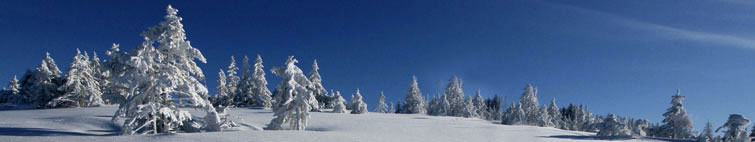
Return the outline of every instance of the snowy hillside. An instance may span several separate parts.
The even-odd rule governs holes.
[[[338,113],[323,113],[313,112],[311,122],[306,131],[264,131],[258,130],[272,119],[273,113],[268,109],[233,108],[229,112],[240,126],[221,132],[199,133],[188,133],[122,136],[118,135],[120,123],[109,122],[117,106],[106,106],[92,108],[78,108],[0,111],[1,118],[0,123],[0,140],[6,141],[106,141],[110,142],[125,141],[256,141],[283,142],[317,141],[338,142],[369,141],[379,142],[390,141],[408,141],[417,142],[424,141],[433,142],[446,141],[450,142],[467,141],[477,142],[500,141],[596,141],[593,133],[568,131],[552,128],[545,128],[529,126],[512,126],[496,124],[492,122],[476,119],[452,117],[441,117],[421,115],[368,113],[359,115]],[[650,141],[648,140],[626,140],[630,141]]]

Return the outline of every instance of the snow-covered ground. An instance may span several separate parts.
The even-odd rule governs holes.
[[[0,111],[0,141],[6,142],[21,141],[105,141],[109,142],[130,141],[237,141],[284,142],[301,142],[305,141],[320,142],[383,142],[387,141],[436,142],[482,142],[505,141],[527,142],[546,141],[602,141],[595,140],[594,133],[568,131],[551,128],[545,128],[529,126],[507,126],[484,120],[452,117],[440,117],[421,115],[368,113],[364,114],[342,114],[313,112],[307,131],[261,131],[257,129],[265,126],[272,118],[272,111],[263,109],[235,108],[229,112],[240,126],[223,132],[166,134],[135,136],[120,136],[115,134],[119,131],[119,124],[110,122],[111,117],[114,113],[116,106],[105,106],[103,107],[32,110],[22,110]],[[634,140],[624,141],[651,141],[651,140]]]

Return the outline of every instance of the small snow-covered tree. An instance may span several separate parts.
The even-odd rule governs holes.
[[[280,84],[279,83],[275,90],[273,109],[274,113],[274,119],[267,125],[266,129],[273,130],[282,130],[284,124],[288,123],[291,130],[305,130],[309,119],[309,111],[311,110],[310,103],[310,96],[313,96],[313,92],[306,88],[312,84],[303,73],[300,68],[296,66],[297,61],[293,56],[289,56],[285,64],[285,66],[272,68],[272,72],[276,75],[282,77]]]
[[[390,105],[390,108],[388,112],[385,113],[395,113],[396,110],[392,101],[389,105]]]
[[[66,93],[54,99],[48,103],[48,107],[86,107],[99,105],[103,103],[101,96],[102,94],[99,83],[94,75],[95,72],[90,64],[89,58],[86,53],[82,54],[77,48],[77,54],[73,57],[73,62],[68,72],[65,77],[66,82],[57,89]]]
[[[461,111],[462,115],[462,117],[468,118],[479,117],[479,116],[477,113],[477,111],[474,105],[473,99],[470,97],[465,97],[464,101],[463,108]]]
[[[707,122],[701,134],[698,136],[697,141],[700,142],[709,142],[713,141],[714,137],[713,136],[713,126],[711,122]]]
[[[647,134],[646,129],[649,127],[650,123],[648,120],[644,119],[638,119],[640,120],[629,121],[631,122],[630,128],[633,137],[636,137],[641,138],[647,136]]]
[[[388,113],[389,111],[388,106],[385,102],[385,97],[383,92],[381,91],[378,101],[378,104],[376,108],[375,107],[375,112],[384,113]]]
[[[446,111],[443,107],[441,103],[441,96],[438,94],[436,94],[431,100],[427,107],[427,114],[430,115],[435,116],[439,116],[446,115],[445,111]]]
[[[20,85],[18,80],[16,76],[14,75],[13,79],[8,83],[8,87],[6,88],[4,88],[6,92],[2,93],[0,97],[0,103],[7,103],[11,104],[13,103],[17,103],[16,100],[17,99],[21,97],[19,93],[20,93]]]
[[[480,90],[479,88],[476,92],[476,93],[475,97],[473,101],[476,112],[477,110],[478,117],[482,119],[486,119],[490,114],[490,113],[483,97],[481,95]]]
[[[310,88],[315,94],[316,102],[317,100],[317,105],[313,107],[314,112],[315,111],[319,111],[320,107],[318,106],[324,106],[322,107],[328,106],[327,103],[330,102],[327,90],[323,87],[322,82],[322,77],[320,76],[318,62],[317,64],[317,60],[314,60],[313,62],[311,71],[309,73],[309,78],[313,83],[311,87]]]
[[[341,96],[340,91],[336,91],[332,104],[334,104],[334,107],[332,111],[334,113],[346,113],[347,111],[345,103],[345,99]]]
[[[692,122],[689,118],[685,109],[683,106],[682,102],[685,97],[680,95],[680,92],[678,88],[676,95],[672,96],[671,107],[666,110],[668,111],[662,115],[666,118],[662,121],[665,124],[661,126],[661,136],[669,138],[681,139],[685,139],[690,138],[694,136],[692,132]]]
[[[217,93],[214,97],[213,101],[213,105],[216,107],[226,107],[232,104],[231,93],[229,90],[227,83],[228,83],[226,75],[222,69],[218,72],[218,78],[217,82],[218,84],[216,88]]]
[[[356,94],[355,96],[351,98],[351,102],[352,108],[351,114],[362,114],[367,113],[367,104],[362,100],[363,98],[361,94],[360,93],[359,89],[357,89]]]
[[[502,124],[509,125],[519,125],[524,124],[525,118],[525,113],[521,106],[521,104],[515,106],[516,102],[513,102],[510,107],[509,107],[505,113],[504,117],[502,121]]]
[[[452,76],[444,92],[444,96],[446,96],[446,98],[450,105],[450,108],[448,114],[450,116],[460,116],[458,117],[464,116],[465,112],[464,111],[466,103],[464,99],[464,94],[462,89],[462,85],[461,83],[456,76]]]
[[[176,16],[178,11],[169,5],[166,11],[165,21],[148,29],[141,34],[145,40],[131,52],[126,53],[120,52],[116,45],[108,53],[111,57],[110,71],[114,71],[112,87],[122,90],[128,101],[121,103],[113,118],[114,122],[123,119],[122,134],[137,134],[158,133],[208,131],[219,131],[223,128],[232,126],[224,120],[223,113],[219,114],[206,98],[207,90],[199,81],[204,79],[203,73],[194,60],[198,60],[204,63],[206,60],[198,49],[191,46],[190,42],[186,40],[186,34],[181,23],[181,17]],[[193,119],[191,114],[187,111],[181,110],[177,108],[175,102],[187,102],[189,107],[202,108],[208,114],[202,119]],[[181,97],[186,100],[174,100]]]
[[[728,119],[726,123],[722,126],[718,128],[717,128],[715,132],[719,132],[722,129],[727,128],[727,129],[724,133],[723,141],[732,142],[749,142],[750,140],[745,127],[750,124],[750,120],[743,116],[739,114],[731,114]]]
[[[548,108],[548,114],[550,115],[552,122],[551,122],[554,126],[556,128],[561,128],[564,122],[562,120],[562,116],[561,112],[556,103],[556,102],[555,98],[553,98],[549,107]]]
[[[415,75],[412,78],[412,82],[410,83],[410,87],[405,98],[402,108],[399,110],[403,113],[414,114],[422,114],[426,113],[425,100],[422,95],[418,86],[418,83]]]
[[[268,107],[268,108],[272,106],[271,93],[269,89],[267,87],[267,81],[266,81],[264,68],[261,56],[259,55],[258,55],[254,65],[254,71],[252,75],[252,83],[253,87],[252,91],[254,96],[253,99],[252,104],[253,106],[262,107]]]
[[[528,125],[537,125],[537,119],[536,119],[539,109],[538,107],[539,105],[537,97],[537,89],[535,88],[530,84],[528,84],[525,88],[523,93],[519,101],[521,108],[525,113],[525,121],[524,123]]]
[[[628,129],[626,123],[621,120],[616,116],[613,114],[608,114],[607,116],[601,124],[600,122],[599,126],[598,126],[600,130],[597,134],[597,136],[608,137],[631,137],[631,133]]]
[[[548,111],[548,107],[544,105],[545,106],[540,107],[540,109],[536,112],[535,119],[536,123],[537,121],[537,126],[544,127],[552,127],[555,125],[551,122],[553,121]]]

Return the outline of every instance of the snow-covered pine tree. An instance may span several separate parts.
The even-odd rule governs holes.
[[[313,107],[313,111],[319,111],[321,108],[319,106],[325,107],[329,101],[330,96],[329,98],[327,91],[322,84],[322,79],[319,72],[319,68],[317,60],[314,60],[313,62],[311,71],[309,73],[309,80],[313,82],[312,87],[309,88],[315,93],[315,97],[317,102],[317,105]]]
[[[395,113],[396,110],[392,101],[389,105],[390,105],[390,108],[388,112],[385,113]]]
[[[555,125],[551,122],[553,121],[549,113],[548,112],[547,106],[543,105],[537,112],[536,114],[535,121],[537,122],[537,126],[544,127],[552,127]]]
[[[234,97],[235,105],[241,107],[248,106],[252,104],[253,93],[252,92],[253,88],[252,81],[252,74],[251,67],[250,65],[248,56],[244,56],[244,57],[242,61],[242,65],[239,83],[237,89],[236,94]]]
[[[97,106],[103,103],[101,96],[102,94],[99,83],[94,75],[95,72],[90,64],[89,58],[86,53],[82,54],[77,48],[77,54],[73,57],[73,62],[65,77],[66,82],[57,89],[66,93],[54,99],[47,104],[48,107],[84,107]]]
[[[346,113],[347,111],[345,103],[345,99],[341,96],[340,91],[336,91],[332,104],[334,104],[334,107],[332,111],[334,113]]]
[[[419,88],[416,76],[412,76],[412,82],[410,83],[410,87],[405,98],[402,108],[401,107],[400,112],[410,114],[422,114],[426,113],[426,109],[424,101],[425,101]]]
[[[562,119],[562,115],[560,110],[557,105],[556,102],[555,98],[553,98],[549,107],[548,108],[548,113],[550,116],[552,121],[551,122],[554,126],[556,128],[562,128],[563,123]]]
[[[20,86],[19,81],[15,75],[14,75],[13,79],[8,83],[8,88],[10,92],[9,96],[6,98],[5,102],[14,102],[15,104],[15,99],[20,97]]]
[[[229,102],[224,106],[232,106],[237,103],[234,99],[238,94],[238,86],[240,81],[241,81],[239,76],[237,74],[239,69],[236,64],[235,57],[231,55],[230,60],[231,58],[230,63],[227,69],[226,68],[226,73],[227,77],[226,78],[227,81],[226,86],[228,93],[229,96],[227,101]]]
[[[26,73],[22,79],[21,86],[21,92],[26,100],[20,102],[26,103],[30,103],[38,107],[44,107],[53,99],[61,95],[61,93],[57,90],[58,86],[58,82],[60,78],[60,71],[56,65],[49,53],[46,53],[46,57],[42,61],[40,65],[36,67],[33,71]]]
[[[361,94],[359,89],[357,89],[356,94],[355,96],[351,98],[351,102],[352,108],[351,114],[363,114],[368,112],[367,108],[367,104],[362,100],[363,98]]]
[[[474,98],[473,102],[478,115],[478,118],[485,119],[490,115],[488,109],[488,108],[483,97],[482,98],[480,90],[479,88],[476,92],[475,98]]]
[[[608,137],[631,137],[631,133],[629,129],[627,127],[626,123],[621,120],[616,116],[613,114],[608,114],[607,116],[602,123],[599,124],[599,128],[600,130],[597,134],[597,136]]]
[[[121,103],[113,118],[114,122],[124,118],[122,129],[124,134],[136,134],[181,132],[194,132],[198,130],[209,131],[219,131],[225,127],[230,127],[230,121],[224,120],[220,116],[208,100],[203,97],[207,95],[207,90],[199,80],[205,79],[202,71],[194,60],[198,60],[204,63],[206,60],[198,49],[191,46],[190,42],[186,40],[186,34],[181,23],[181,17],[176,16],[178,11],[169,5],[166,11],[165,21],[160,22],[160,24],[149,28],[141,34],[144,40],[133,52],[123,53],[115,46],[108,53],[113,63],[110,70],[114,72],[112,85],[123,90],[128,101]],[[192,119],[192,115],[187,111],[178,109],[174,103],[178,101],[187,102],[189,107],[202,108],[208,114],[202,119]],[[173,100],[180,95],[184,100]]]
[[[284,67],[274,67],[271,72],[280,77],[283,78],[276,88],[273,96],[275,104],[273,104],[274,118],[267,126],[266,129],[273,130],[282,130],[284,124],[288,123],[291,130],[305,130],[309,119],[309,111],[311,110],[309,97],[313,96],[313,92],[306,88],[312,84],[303,73],[300,68],[296,66],[297,61],[293,56],[289,56]]]
[[[521,95],[521,97],[519,101],[519,106],[520,104],[521,108],[525,113],[525,120],[524,124],[529,125],[537,125],[537,119],[535,119],[539,110],[538,106],[539,106],[538,100],[537,97],[537,89],[535,88],[530,84],[528,84],[524,89],[525,92]]]
[[[93,55],[89,62],[90,63],[90,67],[92,71],[92,75],[98,83],[98,87],[100,90],[100,92],[104,94],[106,89],[105,88],[109,86],[109,78],[110,74],[107,70],[103,69],[103,65],[99,62],[101,61],[96,52],[91,52],[93,53]],[[105,104],[109,104],[110,102],[105,100],[105,98],[103,98],[103,103]]]
[[[253,101],[252,105],[258,107],[263,107],[270,108],[273,104],[270,91],[267,87],[267,81],[266,81],[264,68],[261,56],[257,54],[257,58],[254,65],[254,71],[252,76],[253,94]]]
[[[697,141],[698,142],[709,142],[713,141],[714,137],[713,136],[713,126],[711,122],[707,122],[701,134],[698,136]]]
[[[629,125],[631,129],[632,135],[634,137],[640,138],[648,136],[647,135],[646,129],[649,127],[650,123],[648,120],[644,119],[637,119],[639,120],[629,121],[633,123],[630,125]]]
[[[387,104],[385,102],[385,97],[383,91],[381,91],[379,98],[377,107],[375,108],[375,112],[382,113],[388,113],[389,111]]]
[[[462,116],[462,117],[469,118],[479,117],[479,116],[475,107],[473,100],[470,96],[468,96],[464,98],[464,100],[463,109],[461,110]]]
[[[217,81],[218,85],[216,88],[217,93],[213,98],[213,105],[216,107],[226,107],[232,104],[231,100],[232,101],[230,92],[227,83],[228,85],[227,77],[223,70],[221,68],[218,73],[218,79]]]
[[[671,107],[666,110],[668,111],[662,115],[666,118],[662,122],[665,124],[661,126],[661,136],[668,138],[681,139],[686,139],[690,138],[694,136],[692,132],[692,122],[689,118],[685,109],[683,106],[682,102],[685,97],[680,95],[680,91],[678,88],[676,95],[672,96]]]
[[[503,106],[502,102],[504,102],[503,97],[498,97],[500,96],[496,95],[492,98],[486,99],[485,101],[486,107],[487,105],[488,111],[487,109],[489,115],[484,119],[489,120],[497,120],[499,121],[503,119],[503,110],[504,106]]]
[[[726,123],[722,126],[718,128],[717,128],[715,132],[719,132],[722,129],[727,128],[727,129],[724,133],[723,141],[730,142],[750,142],[750,139],[748,135],[745,127],[750,124],[750,120],[743,116],[739,114],[731,114],[728,119]]]
[[[464,109],[465,109],[465,105],[464,94],[462,89],[462,85],[456,76],[452,76],[444,92],[444,96],[446,96],[446,98],[450,105],[450,110],[448,111],[448,115],[451,116],[457,116],[461,117],[465,114]]]

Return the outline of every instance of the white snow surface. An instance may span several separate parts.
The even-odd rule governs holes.
[[[117,134],[122,123],[114,123],[110,120],[118,106],[102,106],[104,107],[51,109],[37,110],[18,110],[0,111],[0,141],[8,142],[23,141],[104,141],[108,142],[159,141],[234,141],[267,142],[381,142],[389,141],[406,142],[491,142],[495,141],[520,142],[551,142],[586,141],[594,142],[607,140],[597,140],[593,133],[560,130],[560,129],[529,126],[513,126],[501,125],[494,122],[470,118],[428,116],[419,114],[398,114],[370,113],[357,115],[341,113],[313,112],[307,131],[269,130],[260,130],[274,117],[270,109],[238,108],[233,108],[228,111],[232,118],[240,127],[231,128],[222,132],[190,133],[121,136]],[[647,139],[612,140],[615,141],[655,141]]]

